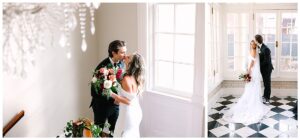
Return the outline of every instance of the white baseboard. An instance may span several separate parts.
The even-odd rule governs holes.
[[[298,93],[297,89],[271,89],[271,96],[294,96],[294,97],[296,96],[297,98]],[[229,95],[241,96],[243,93],[244,92],[244,88],[222,88],[223,90],[223,94],[224,96]],[[262,90],[263,92],[263,89]]]

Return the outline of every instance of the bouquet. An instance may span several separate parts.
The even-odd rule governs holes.
[[[250,74],[246,73],[242,73],[241,75],[240,73],[239,79],[241,79],[246,82],[250,82],[251,81],[251,77]]]
[[[96,125],[89,120],[90,119],[85,118],[81,118],[75,121],[71,120],[69,121],[64,129],[65,138],[66,137],[100,137],[102,130],[98,125]]]
[[[101,94],[104,96],[107,96],[107,99],[109,99],[111,92],[118,93],[118,87],[120,86],[120,82],[123,77],[123,70],[120,68],[110,68],[104,67],[97,70],[95,71],[91,83],[95,89],[96,93]],[[102,93],[98,93],[101,91],[102,91]]]

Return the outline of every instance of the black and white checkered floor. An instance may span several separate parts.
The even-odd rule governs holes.
[[[297,128],[298,130],[297,119],[293,111],[297,101],[297,98],[288,96],[286,97],[277,97],[275,96],[271,97],[270,102],[271,111],[267,114],[265,119],[258,123],[254,124],[246,125],[239,123],[230,123],[226,122],[222,119],[223,113],[219,112],[225,108],[229,108],[238,101],[239,97],[236,97],[231,95],[229,96],[221,97],[208,113],[208,137],[244,137],[242,138],[251,137],[266,137],[270,138],[279,137],[297,137]]]

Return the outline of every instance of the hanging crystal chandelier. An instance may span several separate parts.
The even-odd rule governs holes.
[[[82,38],[81,49],[84,53],[87,49],[86,39],[86,27],[87,9],[89,9],[90,19],[90,30],[93,35],[95,33],[94,16],[95,9],[99,9],[100,3],[95,2],[91,3],[22,3],[3,3],[3,72],[17,76],[26,77],[29,68],[35,65],[35,61],[34,57],[37,51],[45,49],[49,45],[45,45],[50,43],[52,47],[54,43],[54,32],[59,28],[62,32],[59,41],[59,45],[68,49],[67,57],[71,59],[70,46],[70,40],[71,32],[76,28],[77,24],[76,14],[79,13],[79,22],[81,38]]]

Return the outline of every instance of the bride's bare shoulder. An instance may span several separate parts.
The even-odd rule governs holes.
[[[124,76],[121,82],[121,85],[123,89],[124,90],[129,93],[132,93],[132,82],[131,77],[126,75],[127,76]]]

